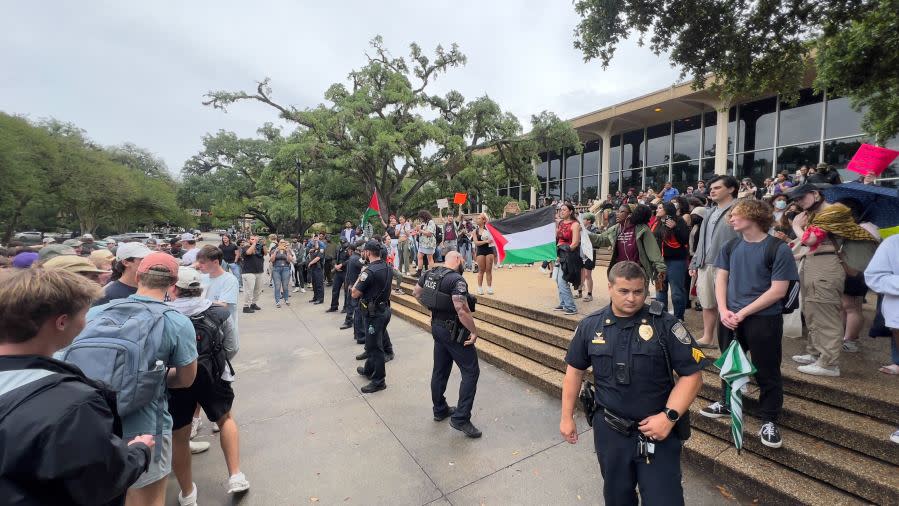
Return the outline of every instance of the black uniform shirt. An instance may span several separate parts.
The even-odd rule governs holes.
[[[566,362],[577,369],[585,370],[592,365],[596,387],[596,400],[598,404],[621,416],[637,421],[660,412],[665,408],[669,394],[673,387],[660,343],[663,339],[669,351],[671,367],[680,377],[690,375],[704,368],[706,359],[683,324],[672,315],[666,313],[656,316],[650,314],[648,305],[631,318],[615,317],[610,306],[588,316],[581,321],[575,333],[566,356]],[[621,363],[629,369],[630,383],[626,385],[616,382],[616,363]]]
[[[346,275],[346,285],[352,287],[358,278],[362,268],[363,262],[360,256],[354,252],[349,258],[344,268]]]
[[[389,300],[390,292],[389,288],[390,278],[390,270],[387,265],[383,260],[378,259],[370,263],[367,269],[359,275],[358,282],[356,289],[362,292],[360,299],[369,303],[386,302]]]
[[[468,293],[467,283],[464,277],[456,272],[450,272],[443,277],[438,287],[438,291],[445,294],[449,294],[450,298],[455,295],[459,295],[467,297]],[[445,311],[437,310],[432,310],[432,317],[441,320],[447,320],[454,319],[457,314],[454,307]],[[423,287],[429,271],[424,271],[417,283],[419,287]]]
[[[342,248],[337,251],[334,263],[336,267],[336,265],[343,265],[340,272],[346,273],[347,267],[345,263],[348,257],[346,249]]]
[[[307,264],[308,268],[313,269],[317,269],[322,267],[323,257],[323,253],[321,249],[316,249],[314,250],[310,250],[307,256]],[[316,258],[321,259],[313,265],[309,265],[311,261]]]

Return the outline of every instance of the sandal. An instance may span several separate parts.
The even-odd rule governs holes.
[[[880,372],[891,375],[899,375],[899,365],[895,364],[889,364],[891,365],[886,365],[879,368]]]

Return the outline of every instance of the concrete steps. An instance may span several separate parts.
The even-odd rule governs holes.
[[[799,374],[790,375],[785,366],[785,392],[784,411],[780,424],[785,446],[775,451],[760,444],[757,434],[760,422],[749,415],[744,436],[744,451],[738,456],[731,442],[729,419],[712,420],[699,416],[697,411],[721,395],[720,381],[716,373],[705,370],[703,391],[692,407],[694,435],[685,447],[685,458],[715,474],[722,481],[755,497],[764,503],[837,504],[899,504],[899,449],[885,438],[894,428],[892,417],[899,416],[899,401],[874,389],[850,389],[848,385]],[[483,359],[553,395],[560,396],[565,367],[564,356],[579,319],[518,306],[483,295],[474,314],[480,331],[479,352]],[[411,297],[412,277],[404,287],[405,294],[393,294],[395,314],[429,330],[429,313]],[[758,388],[751,388],[744,404],[750,413],[757,407]]]

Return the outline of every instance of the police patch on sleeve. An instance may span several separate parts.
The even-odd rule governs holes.
[[[364,271],[359,275],[359,281],[360,281],[364,282],[367,278],[368,276],[368,272],[366,271],[368,270]]]
[[[456,282],[455,287],[454,285],[453,293],[462,295],[468,293],[467,283],[464,279],[460,279],[460,280]]]
[[[672,326],[671,331],[678,341],[683,344],[687,345],[691,344],[691,336],[687,330],[681,322],[677,322]]]

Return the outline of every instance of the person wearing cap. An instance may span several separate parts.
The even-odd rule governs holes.
[[[103,295],[94,305],[100,305],[108,303],[112,300],[124,298],[136,293],[138,285],[137,278],[137,271],[141,260],[152,252],[140,242],[129,242],[120,244],[116,251],[115,261],[112,266],[112,271],[109,283],[105,285]]]
[[[370,379],[369,383],[361,388],[362,393],[372,393],[386,389],[385,350],[384,336],[391,312],[389,304],[390,292],[391,270],[381,257],[381,245],[375,240],[369,240],[364,246],[362,254],[368,265],[362,272],[351,290],[351,294],[354,299],[359,299],[363,317],[363,327],[365,331],[365,350],[366,360],[365,365],[357,368],[357,373]]]
[[[75,251],[72,247],[61,244],[48,244],[39,250],[38,255],[38,262],[41,263],[60,255],[76,255]]]
[[[156,506],[164,503],[167,477],[171,473],[172,451],[172,417],[168,414],[167,391],[161,390],[158,396],[143,407],[122,418],[123,433],[126,439],[143,434],[153,435],[157,444],[162,448],[157,447],[149,467],[129,489],[126,504],[130,506]],[[197,359],[196,334],[190,319],[177,311],[166,311],[161,320],[164,324],[160,345],[154,358],[168,368],[167,383],[168,388],[186,388],[192,385],[197,373]],[[177,260],[164,252],[155,252],[144,255],[137,268],[137,291],[126,299],[147,305],[156,304],[166,305],[163,300],[178,280],[179,265]],[[97,318],[101,318],[109,304],[92,307],[87,316],[88,323]],[[136,244],[145,249],[145,245],[138,243],[127,243],[122,245]],[[161,421],[157,419],[160,413],[164,415]]]
[[[191,266],[196,262],[196,256],[199,251],[196,246],[196,237],[191,233],[185,233],[180,236],[183,252],[180,265]]]
[[[77,255],[82,255],[83,251],[83,244],[81,240],[75,239],[69,239],[65,241],[64,240],[63,245],[68,246],[74,249]]]
[[[42,240],[42,244],[45,245],[47,245],[55,243],[55,239],[51,237],[44,237]]]
[[[827,184],[834,185],[842,183],[839,173],[828,164],[823,162],[818,164],[814,173],[810,173],[806,179],[806,183]]]
[[[95,267],[105,272],[105,274],[101,274],[98,281],[101,286],[105,286],[108,282],[111,275],[112,264],[115,262],[115,255],[110,251],[104,248],[100,248],[100,249],[93,251],[88,258]]]
[[[93,251],[100,248],[94,241],[94,237],[90,233],[82,234],[81,240],[82,244],[82,250],[80,254],[82,256],[88,256]]]
[[[37,261],[39,254],[35,252],[31,251],[23,251],[18,253],[13,257],[12,262],[12,267],[19,269],[26,269],[31,267],[33,263]]]
[[[50,269],[50,268],[61,269],[78,274],[98,284],[99,284],[101,275],[105,274],[109,274],[110,270],[103,270],[96,267],[89,259],[75,255],[59,255],[43,263],[42,267]]]
[[[178,279],[172,291],[175,299],[168,304],[192,320],[198,338],[210,338],[209,330],[220,331],[225,362],[221,371],[212,372],[217,357],[209,356],[200,356],[198,373],[192,385],[186,388],[169,388],[169,410],[173,423],[173,471],[181,490],[178,498],[180,504],[196,504],[198,492],[192,476],[191,461],[191,436],[195,407],[200,405],[209,419],[215,421],[220,429],[221,446],[229,474],[227,493],[243,492],[249,489],[249,482],[240,470],[238,426],[231,415],[234,393],[231,384],[235,378],[230,363],[239,349],[238,337],[228,308],[214,303],[204,296],[200,272],[190,267],[180,266],[178,273]],[[210,252],[206,249],[218,250],[209,244],[201,250],[197,258],[206,257]],[[222,270],[220,263],[216,263],[222,275],[234,278],[231,274]],[[200,442],[205,445],[204,450],[209,448],[209,442]]]
[[[85,327],[85,316],[93,300],[101,294],[99,287],[70,272],[59,269],[36,269],[0,271],[0,378],[0,415],[3,438],[3,457],[0,461],[0,494],[3,504],[35,505],[121,504],[128,487],[147,469],[155,442],[151,434],[124,439],[116,409],[115,394],[102,384],[88,379],[80,369],[50,356],[68,343]]]
[[[250,237],[248,242],[242,246],[240,255],[243,259],[242,274],[241,273],[244,289],[244,302],[243,313],[252,313],[262,308],[257,304],[263,288],[263,276],[265,264],[266,248],[258,236],[254,235]]]
[[[346,275],[347,267],[346,263],[349,258],[350,254],[347,249],[348,243],[343,237],[340,237],[340,246],[336,252],[334,262],[334,272],[330,308],[325,312],[336,312],[339,308],[339,301],[341,293],[344,295],[344,313],[348,307],[347,300],[348,290],[346,284]]]
[[[106,248],[114,254],[115,254],[117,243],[114,239],[108,239],[106,243]]]
[[[180,260],[184,254],[184,250],[182,249],[182,245],[181,241],[179,237],[175,237],[169,241],[170,247],[168,253],[174,257]]]

